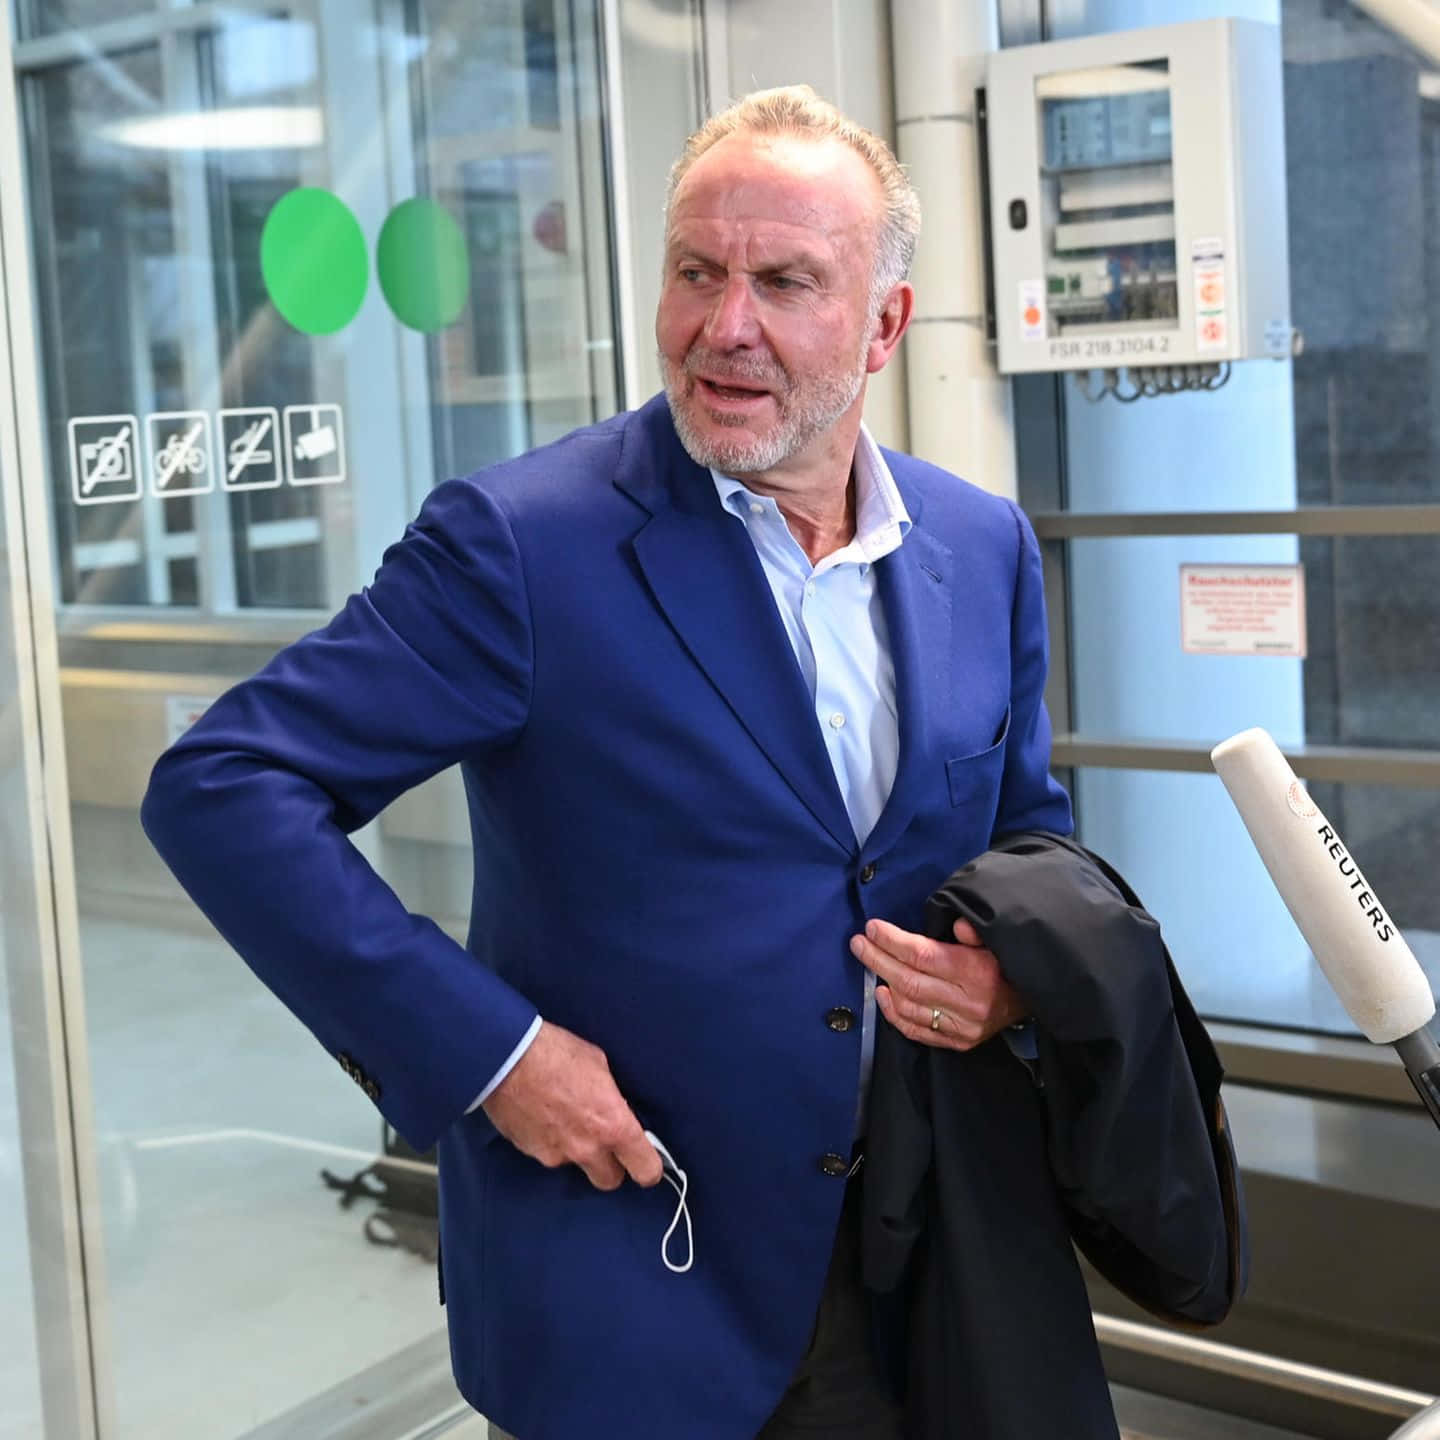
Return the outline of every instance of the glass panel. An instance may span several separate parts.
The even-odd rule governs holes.
[[[1440,604],[1432,580],[1440,570],[1440,537],[1305,538],[1260,536],[1091,540],[1072,541],[1070,567],[1073,602],[1073,691],[1076,728],[1085,734],[1212,742],[1251,725],[1264,725],[1283,743],[1342,744],[1389,748],[1440,749]],[[1268,655],[1185,654],[1181,649],[1179,566],[1196,563],[1260,565],[1304,562],[1308,654],[1304,660]]]
[[[51,321],[46,333],[51,454],[55,457],[55,514],[63,600],[105,604],[169,603],[163,547],[171,522],[156,503],[106,503],[135,493],[143,483],[140,429],[125,411],[172,410],[183,388],[177,337],[179,272],[169,169],[162,151],[114,145],[101,137],[151,111],[163,86],[159,46],[152,45],[109,57],[103,76],[92,65],[68,65],[41,72],[24,87],[32,154],[46,157],[35,181],[51,212],[43,243],[35,247]],[[69,415],[110,417],[76,427],[73,443],[67,424]],[[156,553],[147,569],[147,548]]]
[[[82,47],[19,52],[58,595],[64,713],[105,1250],[89,1299],[114,1369],[99,1380],[115,1411],[106,1437],[240,1436],[283,1415],[296,1432],[323,1438],[417,1387],[400,1429],[409,1433],[454,1397],[443,1331],[436,1295],[433,1165],[405,1150],[354,1086],[196,916],[142,838],[135,812],[154,758],[220,690],[322,619],[365,581],[431,487],[614,412],[618,373],[597,0],[386,0],[359,26],[350,0],[275,9],[48,3],[30,5],[28,35],[154,11],[155,23],[81,33]],[[404,899],[462,937],[469,917],[469,842],[457,777],[447,774],[403,799],[354,840]],[[21,1330],[5,1328],[5,1364],[34,1365]],[[14,1178],[0,1128],[0,1214]],[[27,1294],[23,1269],[0,1269],[6,1296]],[[11,1094],[0,1084],[0,1127],[8,1125]],[[690,114],[661,117],[682,135]]]
[[[1261,537],[1093,540],[1071,542],[1072,694],[1080,734],[1211,743],[1256,724],[1268,728],[1281,744],[1339,744],[1440,750],[1440,605],[1432,581],[1440,565],[1440,539],[1432,537],[1305,538]],[[1186,955],[1197,1001],[1214,1016],[1347,1031],[1352,1027],[1312,963],[1218,783],[1211,777],[1082,770],[1078,780],[1079,809],[1086,841],[1114,860],[1133,882]],[[1440,848],[1440,790],[1318,785],[1310,787],[1434,979],[1440,984],[1440,918],[1430,859]],[[1182,563],[1268,564],[1305,563],[1308,658],[1182,653],[1180,637],[1179,568]]]
[[[315,374],[310,337],[274,319],[260,262],[262,230],[268,217],[285,194],[314,178],[309,165],[323,130],[317,83],[319,57],[316,32],[308,22],[261,20],[198,36],[196,58],[203,93],[214,98],[201,116],[227,115],[228,143],[203,155],[204,221],[214,259],[200,309],[214,312],[214,352],[226,358],[219,379],[221,404],[240,413],[225,427],[216,463],[224,469],[220,484],[235,484],[212,521],[217,543],[229,549],[208,558],[215,578],[212,609],[319,608],[326,604],[326,559],[323,524],[326,489],[320,486],[270,485],[282,437],[270,444],[270,431],[289,404],[343,401],[343,394]],[[199,557],[187,559],[191,583],[181,592],[171,567],[172,604],[202,605]],[[253,450],[249,442],[257,423],[265,433]],[[230,480],[240,459],[250,462]],[[248,124],[250,136],[233,132]]]
[[[1219,395],[1149,401],[1121,412],[1066,390],[1067,505],[1081,511],[1286,509],[1297,504],[1411,503],[1440,501],[1440,339],[1434,219],[1440,211],[1440,91],[1433,64],[1354,5],[1322,0],[1283,0],[1288,221],[1294,319],[1306,343],[1294,363],[1241,365]],[[1074,726],[1080,733],[1209,743],[1251,725],[1265,725],[1283,743],[1440,748],[1440,606],[1433,597],[1438,543],[1431,537],[1324,539],[1256,536],[1079,541],[1071,545]],[[1351,1028],[1309,959],[1217,784],[1203,777],[1095,772],[1078,776],[1078,793],[1086,834],[1149,880],[1139,887],[1165,923],[1176,916],[1195,993],[1213,1014],[1304,1026]],[[1182,654],[1177,574],[1181,563],[1296,563],[1306,567],[1308,659]],[[1427,966],[1434,964],[1432,891],[1404,847],[1424,853],[1440,841],[1440,792],[1321,786],[1315,790]],[[1264,964],[1234,963],[1240,954],[1260,954]],[[1173,865],[1176,846],[1194,865]]]
[[[1299,500],[1313,504],[1377,504],[1440,500],[1440,276],[1436,219],[1440,211],[1440,85],[1434,62],[1355,6],[1334,0],[1282,0],[1291,281],[1294,324],[1304,333],[1305,349],[1294,365]]]
[[[20,35],[26,39],[153,13],[157,7],[157,0],[18,0],[18,27]]]
[[[1180,568],[1182,564],[1260,565],[1293,562],[1299,557],[1294,536],[1176,537],[1081,540],[1070,543],[1072,701],[1075,730],[1088,735],[1213,743],[1248,726],[1264,725],[1285,745],[1305,738],[1305,675],[1313,662],[1272,655],[1185,654],[1181,647]],[[1307,569],[1307,605],[1313,635],[1330,602],[1326,574]]]
[[[1068,507],[1101,512],[1289,509],[1296,505],[1401,504],[1440,501],[1440,78],[1435,61],[1346,0],[1283,0],[1284,108],[1289,264],[1293,322],[1303,338],[1303,352],[1294,360],[1237,364],[1224,388],[1213,395],[1165,397],[1126,407],[1087,401],[1074,376],[1066,378]],[[1091,126],[1074,134],[1107,136],[1100,98],[1053,101],[1052,127],[1078,103]],[[1047,224],[1067,220],[1059,201],[1071,171],[1049,176]],[[1122,23],[1163,17],[1131,7]],[[1076,273],[1050,276],[1069,296]],[[1139,175],[1145,168],[1138,161],[1116,175]],[[1079,153],[1067,129],[1067,155]],[[1090,284],[1107,284],[1096,268]],[[1063,33],[1078,33],[1074,18]]]
[[[532,1],[473,9],[432,35],[426,6],[411,7],[411,25],[394,37],[402,62],[359,56],[408,90],[413,105],[393,114],[385,142],[408,146],[398,177],[386,176],[369,120],[325,95],[320,34],[309,21],[245,17],[99,60],[45,67],[25,82],[42,299],[53,319],[44,336],[61,595],[69,604],[188,607],[215,615],[261,608],[328,611],[362,578],[429,484],[515,453],[614,409],[616,389],[606,246],[586,243],[581,218],[605,202],[593,12],[557,32],[553,10]],[[317,286],[272,304],[260,244],[268,221],[277,247],[326,215],[345,231],[336,264],[321,263]],[[349,492],[378,484],[399,502],[372,536],[335,523]],[[387,267],[447,268],[439,291],[397,283],[398,315],[387,303]],[[352,143],[376,150],[368,165],[345,172],[355,204],[326,188]],[[406,423],[379,422],[361,397],[389,391]],[[474,106],[476,64],[497,83],[489,105]],[[377,245],[384,222],[404,199],[418,200],[391,230],[393,245]],[[372,457],[373,472],[347,474],[347,456],[358,449]],[[296,449],[310,430],[327,453],[308,457]],[[283,261],[272,254],[274,284],[286,284]]]
[[[1309,588],[1310,654],[1304,669],[1305,733],[1309,742],[1428,749],[1440,747],[1440,602],[1435,587],[1440,541],[1432,537],[1399,538],[1303,539],[1300,544]]]
[[[1161,925],[1184,984],[1200,1012],[1207,1017],[1355,1035],[1356,1029],[1323,975],[1275,889],[1218,777],[1211,775],[1087,770],[1079,773],[1077,797],[1082,841],[1115,863]],[[1434,881],[1433,855],[1440,832],[1440,791],[1374,786],[1317,784],[1308,787],[1405,937],[1435,987],[1440,990],[1440,901]]]
[[[1043,230],[1046,250],[1048,335],[1123,331],[1130,326],[1149,330],[1178,327],[1176,240],[1168,61],[1158,61],[1052,74],[1036,81],[1041,127]]]

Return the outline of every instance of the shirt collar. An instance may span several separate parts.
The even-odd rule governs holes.
[[[899,489],[878,445],[862,421],[854,456],[856,534],[852,542],[866,560],[872,563],[898,548],[912,525]],[[723,506],[743,519],[748,505],[759,502],[769,508],[775,506],[774,498],[753,494],[739,480],[710,468],[710,473]]]

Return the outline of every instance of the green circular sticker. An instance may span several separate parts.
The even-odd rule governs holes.
[[[358,313],[368,286],[368,256],[364,235],[354,214],[344,202],[327,190],[307,187],[288,191],[271,209],[262,231],[260,246],[261,271],[269,296],[284,319],[297,330],[316,335],[335,333],[349,323]]]
[[[401,203],[392,210],[381,229],[377,247],[377,273],[384,296],[398,319],[409,328],[428,333],[445,328],[459,317],[468,296],[470,279],[466,244],[459,225],[442,206],[431,200],[416,198]]]

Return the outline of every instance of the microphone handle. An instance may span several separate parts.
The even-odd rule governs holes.
[[[1413,1085],[1437,1126],[1440,1127],[1440,1045],[1426,1026],[1394,1042],[1394,1047],[1402,1060]]]

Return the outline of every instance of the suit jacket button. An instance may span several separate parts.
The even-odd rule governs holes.
[[[873,880],[877,871],[877,865],[873,862],[868,862],[863,866],[859,872],[858,879],[861,884],[868,884]]]
[[[850,1163],[841,1154],[830,1152],[822,1156],[819,1163],[820,1168],[825,1175],[835,1178],[841,1178],[847,1176],[850,1169]]]
[[[829,1028],[838,1033],[844,1033],[849,1031],[853,1028],[856,1018],[854,1012],[848,1007],[841,1006],[830,1009],[826,1014],[825,1019]]]

